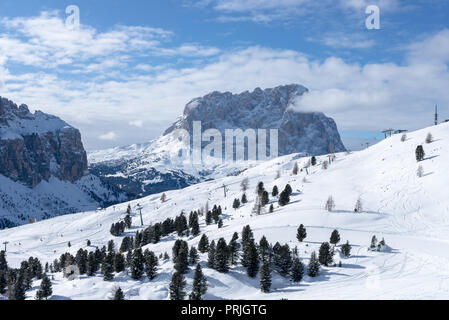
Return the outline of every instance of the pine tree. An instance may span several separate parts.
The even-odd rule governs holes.
[[[301,224],[298,229],[297,232],[297,238],[299,242],[303,242],[306,237],[307,237],[307,233],[306,229],[303,224]]]
[[[319,258],[318,258],[321,265],[328,266],[333,262],[333,256],[331,252],[331,248],[329,244],[329,243],[326,242],[321,244],[319,251]]]
[[[215,251],[216,253],[215,241],[212,241],[209,246],[208,255],[208,267],[214,269],[215,267]]]
[[[286,206],[290,201],[290,197],[287,191],[283,190],[285,191],[282,191],[279,197],[279,198],[278,202],[281,207]]]
[[[94,252],[90,252],[88,256],[87,269],[87,275],[90,276],[94,276],[95,274],[98,270],[98,264]]]
[[[209,244],[208,237],[204,234],[203,234],[199,242],[198,247],[198,251],[204,254],[205,253],[207,252],[209,248]]]
[[[339,230],[334,230],[331,235],[330,239],[330,243],[334,245],[338,244],[339,243],[341,239],[340,240],[340,235],[338,231]]]
[[[274,211],[274,206],[272,203],[269,208],[269,213],[273,213]]]
[[[192,228],[192,235],[195,237],[199,235],[200,233],[200,228],[198,219],[198,215],[196,214],[193,215]]]
[[[199,256],[198,252],[196,248],[192,246],[189,252],[189,264],[192,265],[196,265],[199,260]]]
[[[144,251],[145,267],[145,272],[149,280],[153,280],[157,275],[157,269],[159,262],[154,252],[150,251],[148,249]]]
[[[206,294],[207,290],[207,282],[206,278],[203,273],[200,264],[198,264],[195,270],[195,272],[193,282],[193,286],[192,291],[189,297],[190,300],[202,300],[203,296]]]
[[[258,254],[256,246],[254,242],[254,240],[250,241],[252,242],[249,242],[245,249],[244,254],[244,260],[246,261],[247,267],[247,272],[248,276],[252,278],[256,277],[257,274],[259,269],[259,261]]]
[[[326,202],[325,206],[325,210],[329,211],[327,212],[331,212],[333,211],[335,207],[335,203],[332,196],[329,196],[328,200]]]
[[[82,250],[84,249],[79,249],[76,255],[75,260],[78,267],[79,271],[81,275],[86,274],[87,270],[87,262],[88,256],[87,251]]]
[[[5,251],[0,251],[0,271],[2,271],[6,272],[8,269],[8,264],[7,264]]]
[[[314,166],[317,164],[317,160],[315,156],[314,155],[311,159],[311,165]]]
[[[13,290],[13,299],[11,300],[15,300],[22,301],[26,299],[25,289],[23,284],[24,280],[23,275],[22,276],[19,272],[19,276],[17,278],[16,282],[14,283]]]
[[[118,287],[115,292],[114,295],[113,300],[119,300],[117,301],[125,300],[124,294],[121,288],[119,287]]]
[[[166,202],[167,198],[166,194],[164,193],[162,194],[160,199],[162,203]]]
[[[265,293],[269,293],[271,288],[272,281],[271,280],[271,270],[270,265],[268,262],[264,262],[261,268],[260,273],[260,287],[262,292]]]
[[[238,209],[239,209],[241,204],[239,199],[235,198],[237,199],[234,199],[233,205],[233,209],[237,210]]]
[[[265,236],[263,236],[259,242],[258,251],[259,249],[259,256],[261,260],[263,263],[270,262],[271,258],[271,253],[270,246]]]
[[[0,295],[4,295],[6,292],[7,281],[6,276],[6,271],[4,271],[0,270]]]
[[[312,252],[310,260],[308,265],[307,272],[308,276],[312,277],[316,277],[319,273],[320,267],[320,265],[315,252]]]
[[[221,218],[218,222],[218,227],[219,229],[223,228],[223,221]]]
[[[273,197],[277,197],[279,195],[279,191],[277,186],[275,185],[272,190],[272,195]]]
[[[249,203],[248,202],[247,197],[245,193],[242,195],[241,202],[243,204]]]
[[[262,206],[266,206],[269,202],[269,195],[267,191],[264,191],[262,194],[261,202]]]
[[[119,273],[124,271],[125,269],[125,264],[126,264],[124,255],[120,253],[116,253],[114,256],[114,268],[116,273]]]
[[[175,265],[174,267],[176,271],[183,273],[186,273],[188,269],[188,260],[189,250],[188,243],[184,241],[180,240],[178,240],[175,244],[174,248],[173,249],[173,257]]]
[[[125,217],[124,221],[125,223],[126,228],[130,229],[132,226],[132,219],[130,214],[128,213]]]
[[[287,184],[284,190],[285,191],[287,192],[289,196],[291,196],[293,192],[292,187],[291,188],[290,184]]]
[[[378,241],[376,236],[374,235],[372,238],[370,248],[373,249],[377,247],[377,241]]]
[[[256,193],[261,197],[263,192],[265,191],[264,184],[263,182],[259,182],[257,188]]]
[[[131,272],[131,277],[135,280],[140,280],[142,277],[144,270],[144,259],[141,248],[134,250],[132,257],[130,268]]]
[[[238,241],[239,237],[237,232],[235,232],[228,246],[229,252],[229,256],[230,264],[234,265],[235,264],[236,264],[239,257],[239,253],[240,245]]]
[[[424,149],[422,145],[418,145],[415,152],[416,156],[416,160],[419,162],[423,161],[425,156],[425,154]]]
[[[207,211],[206,214],[206,223],[207,225],[211,225],[212,223],[213,218],[212,217],[212,213],[211,211]]]
[[[39,300],[45,299],[46,300],[53,294],[51,281],[50,280],[47,276],[46,274],[45,274],[42,279],[39,291],[38,290],[37,296]]]
[[[229,261],[228,257],[229,257],[228,247],[226,242],[224,238],[220,238],[217,243],[214,262],[215,269],[219,272],[225,273],[229,271]]]
[[[175,272],[172,277],[172,279],[169,287],[170,293],[170,299],[173,300],[184,300],[184,299],[186,295],[185,289],[186,283],[183,273],[179,272]]]
[[[351,248],[352,250],[351,244],[350,246],[349,241],[347,241],[347,243],[342,245],[341,247],[341,251],[344,257],[350,257],[351,253]]]
[[[356,202],[354,212],[359,213],[363,212],[363,203],[361,198],[359,197]]]
[[[114,257],[112,253],[108,253],[104,258],[102,264],[102,272],[104,277],[104,281],[111,281],[114,277],[114,273],[113,275],[114,270],[113,263]]]
[[[304,271],[304,266],[297,257],[293,261],[291,273],[293,283],[294,282],[299,282],[303,279]]]
[[[275,244],[277,245],[273,248],[274,258],[274,263],[278,271],[282,276],[286,277],[290,272],[292,264],[292,260],[291,251],[288,245],[280,246],[279,244]]]

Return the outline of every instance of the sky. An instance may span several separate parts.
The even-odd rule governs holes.
[[[335,120],[347,147],[355,151],[382,138],[381,130],[389,127],[412,130],[432,125],[435,104],[439,105],[441,119],[449,119],[449,20],[449,1],[441,0],[227,0],[94,0],[1,0],[0,5],[0,95],[20,104],[25,103],[32,110],[40,110],[60,117],[80,130],[87,151],[150,141],[156,138],[180,116],[189,101],[213,91],[239,92],[294,83],[306,86],[311,92],[298,100],[295,107],[301,111],[321,111]],[[379,7],[380,29],[368,29],[366,8],[373,5]],[[73,6],[79,9],[79,28],[74,17]]]

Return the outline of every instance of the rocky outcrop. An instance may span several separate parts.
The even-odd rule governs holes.
[[[38,111],[31,113],[26,105],[18,106],[9,100],[0,97],[0,174],[33,188],[43,180],[47,181],[53,176],[64,181],[75,182],[82,178],[87,168],[87,156],[82,143],[79,131],[58,118]]]
[[[333,119],[326,117],[322,112],[302,112],[295,109],[295,101],[309,90],[301,85],[293,84],[263,90],[257,87],[252,93],[248,91],[238,94],[214,92],[203,97],[192,100],[185,108],[183,117],[173,124],[164,134],[168,135],[176,129],[181,128],[191,132],[193,121],[201,121],[203,130],[214,128],[224,133],[224,129],[279,129],[279,155],[285,155],[293,153],[305,153],[313,155],[320,155],[335,152],[341,152],[346,150],[342,142],[335,123]]]

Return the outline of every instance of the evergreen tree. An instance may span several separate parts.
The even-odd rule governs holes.
[[[274,263],[279,273],[283,276],[287,276],[290,272],[292,264],[292,260],[291,251],[288,245],[287,244],[283,246],[276,245],[274,249],[273,247],[274,255]]]
[[[215,254],[216,250],[215,241],[212,241],[209,246],[208,257],[208,267],[214,269],[215,269]]]
[[[125,300],[124,294],[121,288],[119,287],[118,287],[114,294],[113,300],[119,300],[117,301]]]
[[[341,247],[341,251],[344,257],[350,257],[351,253],[351,248],[352,250],[351,244],[350,246],[349,241],[347,241],[347,243],[342,245]]]
[[[293,175],[297,175],[299,170],[298,164],[296,161],[295,163],[292,171]]]
[[[7,263],[5,251],[0,251],[0,271],[6,272],[8,269],[8,265]]]
[[[272,192],[272,196],[275,197],[277,197],[279,195],[279,191],[277,186],[275,185],[273,188]]]
[[[19,272],[19,274],[13,288],[13,299],[11,300],[15,300],[22,301],[26,299],[25,289],[23,284],[24,282],[23,274],[22,276]]]
[[[239,199],[236,198],[235,200],[234,198],[233,207],[235,210],[239,209],[241,204]]]
[[[212,223],[212,213],[211,211],[207,211],[206,216],[206,223],[207,225],[211,225]]]
[[[188,269],[188,260],[189,250],[188,243],[184,241],[180,240],[178,240],[175,244],[174,248],[173,249],[173,257],[175,265],[174,267],[176,271],[183,273],[186,273]]]
[[[264,184],[263,182],[259,182],[257,188],[256,193],[261,197],[263,192],[265,191]]]
[[[221,218],[218,222],[218,227],[220,230],[223,226],[223,221]]]
[[[0,295],[4,295],[6,293],[7,281],[6,275],[6,271],[0,270]]]
[[[290,201],[290,197],[288,193],[284,190],[285,191],[282,191],[279,197],[279,198],[278,202],[281,207],[286,206]]]
[[[243,204],[249,203],[248,202],[247,197],[245,193],[242,195],[241,202]]]
[[[196,248],[192,246],[189,252],[189,264],[192,265],[196,265],[199,260],[199,256],[198,252]]]
[[[209,244],[208,237],[204,234],[203,234],[199,242],[198,247],[198,251],[204,254],[205,253],[207,252],[209,248]]]
[[[416,156],[416,160],[419,162],[423,161],[425,156],[425,154],[424,149],[422,145],[418,145],[415,152]]]
[[[132,219],[130,214],[127,214],[125,217],[124,221],[125,223],[126,228],[129,229],[132,227]]]
[[[299,282],[303,279],[304,271],[304,266],[297,257],[293,261],[291,273],[293,282]]]
[[[329,244],[330,243],[325,242],[324,244],[323,242],[319,250],[319,254],[318,258],[321,265],[328,266],[333,262],[333,256],[331,252],[331,248]]]
[[[329,196],[328,200],[326,201],[325,208],[326,211],[331,212],[334,210],[335,206],[335,202],[332,196]]]
[[[119,273],[124,271],[126,266],[125,265],[126,263],[124,255],[120,253],[115,253],[114,260],[114,268],[116,273]]]
[[[140,280],[142,277],[144,270],[144,259],[141,248],[134,250],[132,257],[130,268],[131,272],[131,277],[135,280]]]
[[[259,256],[261,260],[263,263],[270,262],[271,262],[271,255],[270,246],[265,236],[263,236],[259,242],[258,251],[259,249]]]
[[[186,295],[185,289],[186,283],[183,273],[179,272],[175,272],[172,277],[172,279],[169,287],[170,293],[170,299],[173,300],[184,300],[184,299]]]
[[[207,290],[207,282],[206,278],[203,273],[200,264],[197,264],[195,271],[192,291],[188,298],[191,300],[202,300],[203,296],[206,294]]]
[[[215,269],[219,272],[225,273],[229,271],[229,262],[228,256],[229,258],[228,248],[227,244],[224,238],[220,238],[217,243],[214,262]]]
[[[267,191],[264,191],[262,194],[262,198],[261,202],[262,206],[266,206],[269,202],[269,195]]]
[[[194,214],[192,220],[192,235],[196,237],[197,236],[200,234],[200,228],[198,219],[198,215],[196,214]]]
[[[229,254],[229,260],[232,265],[236,264],[239,257],[239,253],[240,245],[238,241],[239,237],[237,232],[235,232],[228,246]]]
[[[269,293],[271,288],[272,281],[271,280],[271,270],[270,265],[268,262],[264,262],[261,268],[260,273],[260,287],[262,292],[265,293]]]
[[[273,213],[274,211],[274,206],[272,203],[269,208],[269,213]]]
[[[319,273],[320,267],[320,265],[315,252],[312,252],[310,260],[308,265],[307,272],[308,276],[312,277],[316,277]]]
[[[113,280],[114,277],[114,273],[113,275],[114,270],[113,263],[114,257],[113,253],[108,253],[104,258],[102,264],[102,271],[104,279],[104,281],[109,281]]]
[[[315,156],[314,155],[311,159],[311,165],[314,166],[317,164],[317,161]]]
[[[252,231],[249,225],[248,225],[244,227],[242,231],[242,246],[245,247],[249,242],[254,241],[254,236]]]
[[[339,243],[341,239],[340,240],[340,235],[338,231],[339,230],[334,230],[331,235],[330,239],[330,243],[334,245],[338,244]]]
[[[372,238],[370,248],[373,249],[377,247],[377,241],[378,241],[376,236],[374,235]]]
[[[153,280],[157,275],[157,268],[159,264],[158,259],[153,251],[145,250],[144,256],[145,260],[145,270],[146,274],[149,279],[149,280]]]
[[[246,262],[247,267],[247,272],[248,276],[252,278],[256,277],[257,274],[259,269],[259,261],[257,249],[254,240],[248,243],[243,254],[244,255],[244,259]]]
[[[78,267],[79,271],[81,275],[86,274],[87,270],[87,264],[88,256],[87,251],[83,250],[84,249],[79,249],[76,255],[75,260]]]
[[[87,269],[87,275],[90,276],[94,276],[95,274],[98,270],[98,265],[96,257],[94,252],[90,252],[88,256]]]
[[[289,196],[291,196],[293,192],[292,187],[291,188],[290,184],[287,184],[284,190],[285,191],[287,192]]]
[[[51,281],[50,280],[46,274],[45,274],[42,279],[39,291],[37,293],[37,298],[40,300],[44,299],[46,300],[53,294]]]
[[[307,233],[306,229],[303,224],[301,224],[298,229],[297,232],[297,238],[299,242],[303,242],[306,237],[307,237]]]

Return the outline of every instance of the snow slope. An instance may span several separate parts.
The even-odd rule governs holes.
[[[159,200],[160,195],[153,195],[130,203],[134,212],[133,225],[138,227],[139,221],[135,208],[138,203],[143,206],[143,217],[146,225],[179,215],[182,210],[189,212],[203,207],[208,201],[210,205],[219,204],[224,208],[224,227],[206,226],[201,218],[201,230],[211,239],[225,238],[228,242],[234,232],[241,232],[243,226],[249,224],[253,230],[257,241],[264,234],[270,242],[288,243],[291,248],[298,246],[300,258],[306,265],[312,251],[317,251],[321,242],[328,241],[332,230],[339,229],[342,242],[349,240],[353,247],[352,256],[347,259],[339,257],[338,250],[334,261],[342,261],[343,267],[323,268],[319,277],[312,279],[307,277],[298,285],[275,274],[271,294],[260,293],[258,279],[249,279],[241,266],[233,267],[229,273],[221,274],[205,267],[206,255],[200,257],[209,282],[208,299],[449,299],[449,198],[447,194],[449,159],[449,123],[410,133],[404,143],[399,135],[391,137],[366,150],[350,154],[340,154],[326,171],[318,165],[295,176],[291,174],[295,160],[302,166],[309,160],[295,155],[289,155],[259,164],[239,174],[191,186],[182,190],[167,192],[168,201],[162,204]],[[0,232],[0,242],[10,241],[7,257],[11,265],[18,266],[21,260],[33,255],[48,263],[67,251],[75,254],[79,248],[85,248],[87,239],[91,240],[93,246],[102,246],[113,238],[118,246],[121,240],[109,234],[110,225],[124,217],[128,203],[124,203],[98,212],[94,211],[65,216]],[[173,271],[172,262],[161,262],[158,277],[152,281],[132,281],[125,272],[115,277],[115,282],[104,282],[100,276],[91,278],[82,277],[70,282],[55,274],[53,299],[108,299],[115,286],[120,286],[128,299],[167,299],[169,282]],[[275,213],[253,216],[251,211],[255,197],[254,191],[259,181],[263,181],[269,192],[275,184],[281,189],[289,182],[294,191],[289,205],[279,208],[275,199]],[[237,210],[232,209],[233,198],[241,197],[240,184],[244,177],[249,177],[248,204]],[[384,237],[391,250],[384,252],[367,251],[371,238],[374,234],[380,239]],[[424,176],[419,178],[416,173],[419,164],[415,161],[415,147],[423,143],[427,158],[421,163],[424,169]],[[176,237],[172,236],[155,245],[146,246],[157,253],[170,252]],[[298,244],[295,235],[299,224],[306,225],[308,236],[304,243]],[[324,204],[330,194],[336,200],[336,210],[331,212],[324,211]],[[364,213],[354,213],[354,204],[359,197],[363,199]],[[424,143],[428,131],[434,135],[435,141],[429,145]],[[188,282],[187,291],[191,289],[193,271],[187,275]],[[196,245],[200,237],[188,239],[190,245]],[[226,199],[223,194],[223,183],[229,188]],[[324,161],[327,157],[318,157],[318,162]],[[36,292],[32,291],[27,294],[32,298]],[[282,176],[276,179],[278,169]],[[140,228],[134,227],[129,235]],[[72,248],[66,247],[69,240]]]

